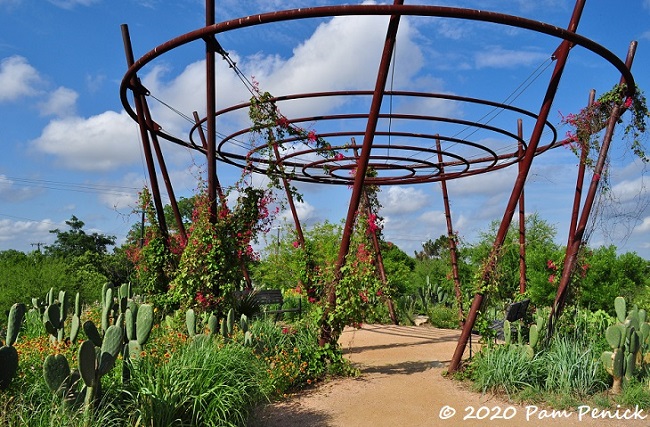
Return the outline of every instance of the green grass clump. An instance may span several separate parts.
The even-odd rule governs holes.
[[[537,356],[532,359],[519,347],[512,345],[499,345],[484,348],[475,358],[472,363],[471,376],[477,389],[483,392],[504,392],[509,395],[526,388],[537,388],[544,373],[541,361]]]
[[[130,403],[132,416],[129,425],[149,425],[162,426],[185,425],[220,426],[238,426],[245,425],[249,412],[255,404],[267,398],[270,391],[265,364],[249,349],[236,343],[218,345],[212,340],[195,340],[171,355],[165,363],[157,363],[152,359],[144,358],[134,363],[131,382],[127,389],[132,397]]]

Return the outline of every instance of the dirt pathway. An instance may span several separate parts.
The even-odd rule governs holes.
[[[650,409],[642,411],[635,421],[632,412],[594,413],[586,409],[561,412],[514,404],[466,390],[457,383],[442,376],[455,350],[459,332],[432,328],[382,325],[368,325],[359,330],[351,329],[344,331],[340,341],[347,358],[360,368],[362,373],[359,378],[337,379],[321,385],[312,390],[299,393],[286,400],[260,407],[249,426],[270,427],[328,427],[439,426],[443,427],[466,426],[546,426],[625,427],[650,426]],[[602,419],[613,415],[616,419]]]

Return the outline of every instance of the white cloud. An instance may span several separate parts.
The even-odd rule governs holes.
[[[620,203],[631,201],[648,194],[647,184],[645,184],[643,175],[633,180],[625,180],[613,186],[611,190],[614,196]]]
[[[15,100],[22,96],[31,96],[37,93],[35,86],[41,82],[41,78],[36,69],[29,64],[25,58],[18,56],[13,56],[3,59],[0,63],[0,102]]]
[[[430,196],[426,194],[421,188],[398,186],[391,186],[379,193],[380,202],[382,206],[381,213],[388,215],[396,215],[412,213],[418,211],[430,203]]]
[[[7,247],[27,247],[30,243],[43,242],[48,243],[54,240],[49,231],[59,226],[53,221],[46,219],[39,221],[15,221],[7,219],[0,219],[0,242],[20,242],[20,244],[10,245]]]
[[[73,115],[76,110],[76,102],[78,98],[78,93],[71,89],[60,87],[50,94],[47,100],[39,104],[41,115],[47,116],[51,115],[59,117],[64,117]]]
[[[476,54],[475,59],[475,64],[477,68],[513,68],[522,66],[526,66],[538,64],[549,58],[549,53],[520,50],[515,50],[505,49],[501,47],[492,47]]]
[[[304,202],[295,202],[295,206],[298,217],[301,223],[304,224],[308,222],[313,218],[316,211],[315,207],[307,202],[303,201]],[[288,208],[278,215],[278,219],[281,223],[286,222],[293,224],[293,219],[291,211]]]
[[[645,217],[642,222],[642,223],[636,226],[634,230],[635,233],[643,233],[650,232],[650,217]]]
[[[106,171],[134,163],[140,159],[141,144],[138,137],[137,124],[125,113],[117,113],[110,110],[101,114],[87,118],[73,117],[51,121],[44,129],[40,137],[33,141],[32,145],[36,150],[55,157],[66,167],[77,170],[92,171]]]

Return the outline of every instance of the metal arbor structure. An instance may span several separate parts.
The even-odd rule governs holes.
[[[161,44],[138,59],[134,58],[127,26],[122,27],[128,69],[120,86],[121,101],[126,111],[139,125],[156,210],[162,227],[166,228],[157,175],[156,163],[164,181],[181,233],[185,234],[160,145],[161,139],[201,152],[207,160],[208,195],[215,213],[219,198],[223,195],[217,174],[217,161],[267,174],[270,165],[282,165],[277,170],[285,186],[289,180],[324,184],[347,185],[352,188],[337,264],[339,272],[349,251],[355,217],[364,196],[364,185],[384,186],[438,182],[443,186],[448,230],[453,255],[453,233],[445,183],[450,180],[496,171],[514,165],[519,167],[494,243],[492,261],[485,266],[482,280],[487,284],[494,271],[494,263],[510,226],[518,203],[522,211],[524,185],[535,157],[568,141],[558,139],[556,130],[548,118],[571,48],[579,46],[596,54],[618,70],[630,96],[634,94],[635,84],[631,69],[636,43],[632,43],[625,62],[602,46],[576,32],[586,0],[577,0],[566,29],[521,17],[480,10],[424,5],[404,5],[402,0],[395,0],[392,5],[348,5],[302,8],[261,14],[215,23],[215,0],[206,0],[206,25]],[[318,134],[331,143],[331,149],[346,155],[322,156],[317,149],[290,135],[276,144],[284,149],[267,158],[261,154],[268,146],[264,144],[242,151],[238,142],[253,132],[250,126],[225,135],[217,133],[217,119],[247,111],[251,103],[244,103],[217,110],[216,59],[228,55],[216,39],[228,32],[275,23],[330,18],[336,16],[386,16],[388,23],[373,88],[366,90],[328,91],[277,95],[272,101],[279,106],[302,100],[325,102],[332,99],[347,101],[361,108],[356,112],[314,114],[306,117],[287,117],[289,127],[308,122],[327,128]],[[555,64],[537,112],[490,100],[442,93],[395,91],[388,87],[389,72],[394,56],[398,30],[402,17],[433,17],[488,23],[530,31],[558,41],[559,45],[552,55]],[[139,73],[161,56],[177,48],[201,44],[205,52],[205,73],[204,116],[193,111],[194,125],[186,136],[169,134],[153,119],[147,103],[148,90],[140,83]],[[617,118],[625,111],[623,106],[613,109],[584,203],[580,207],[584,166],[580,166],[564,270],[553,309],[555,316],[561,311],[570,277],[583,236]],[[435,101],[497,109],[518,119],[517,132],[475,121],[424,114],[399,114],[385,108],[385,98],[413,101]],[[458,368],[484,297],[480,291],[475,296],[450,366],[451,372]],[[508,146],[492,147],[473,139],[457,137],[455,131],[437,132],[421,132],[422,123],[431,128],[471,129],[470,135],[479,131],[508,142]],[[301,229],[291,195],[287,192],[296,227],[301,240]],[[336,290],[332,285],[328,294],[330,309],[336,302]],[[524,137],[522,119],[530,123],[533,132]],[[357,137],[362,140],[362,145],[351,147],[349,141]],[[322,332],[322,339],[332,338],[326,326]],[[382,126],[382,123],[400,123],[400,127]],[[376,171],[376,176],[368,176],[368,170]]]

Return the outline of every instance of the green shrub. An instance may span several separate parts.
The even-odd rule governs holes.
[[[457,329],[459,326],[458,309],[454,307],[449,307],[442,304],[435,304],[429,308],[428,315],[430,324],[435,327],[449,329]]]

